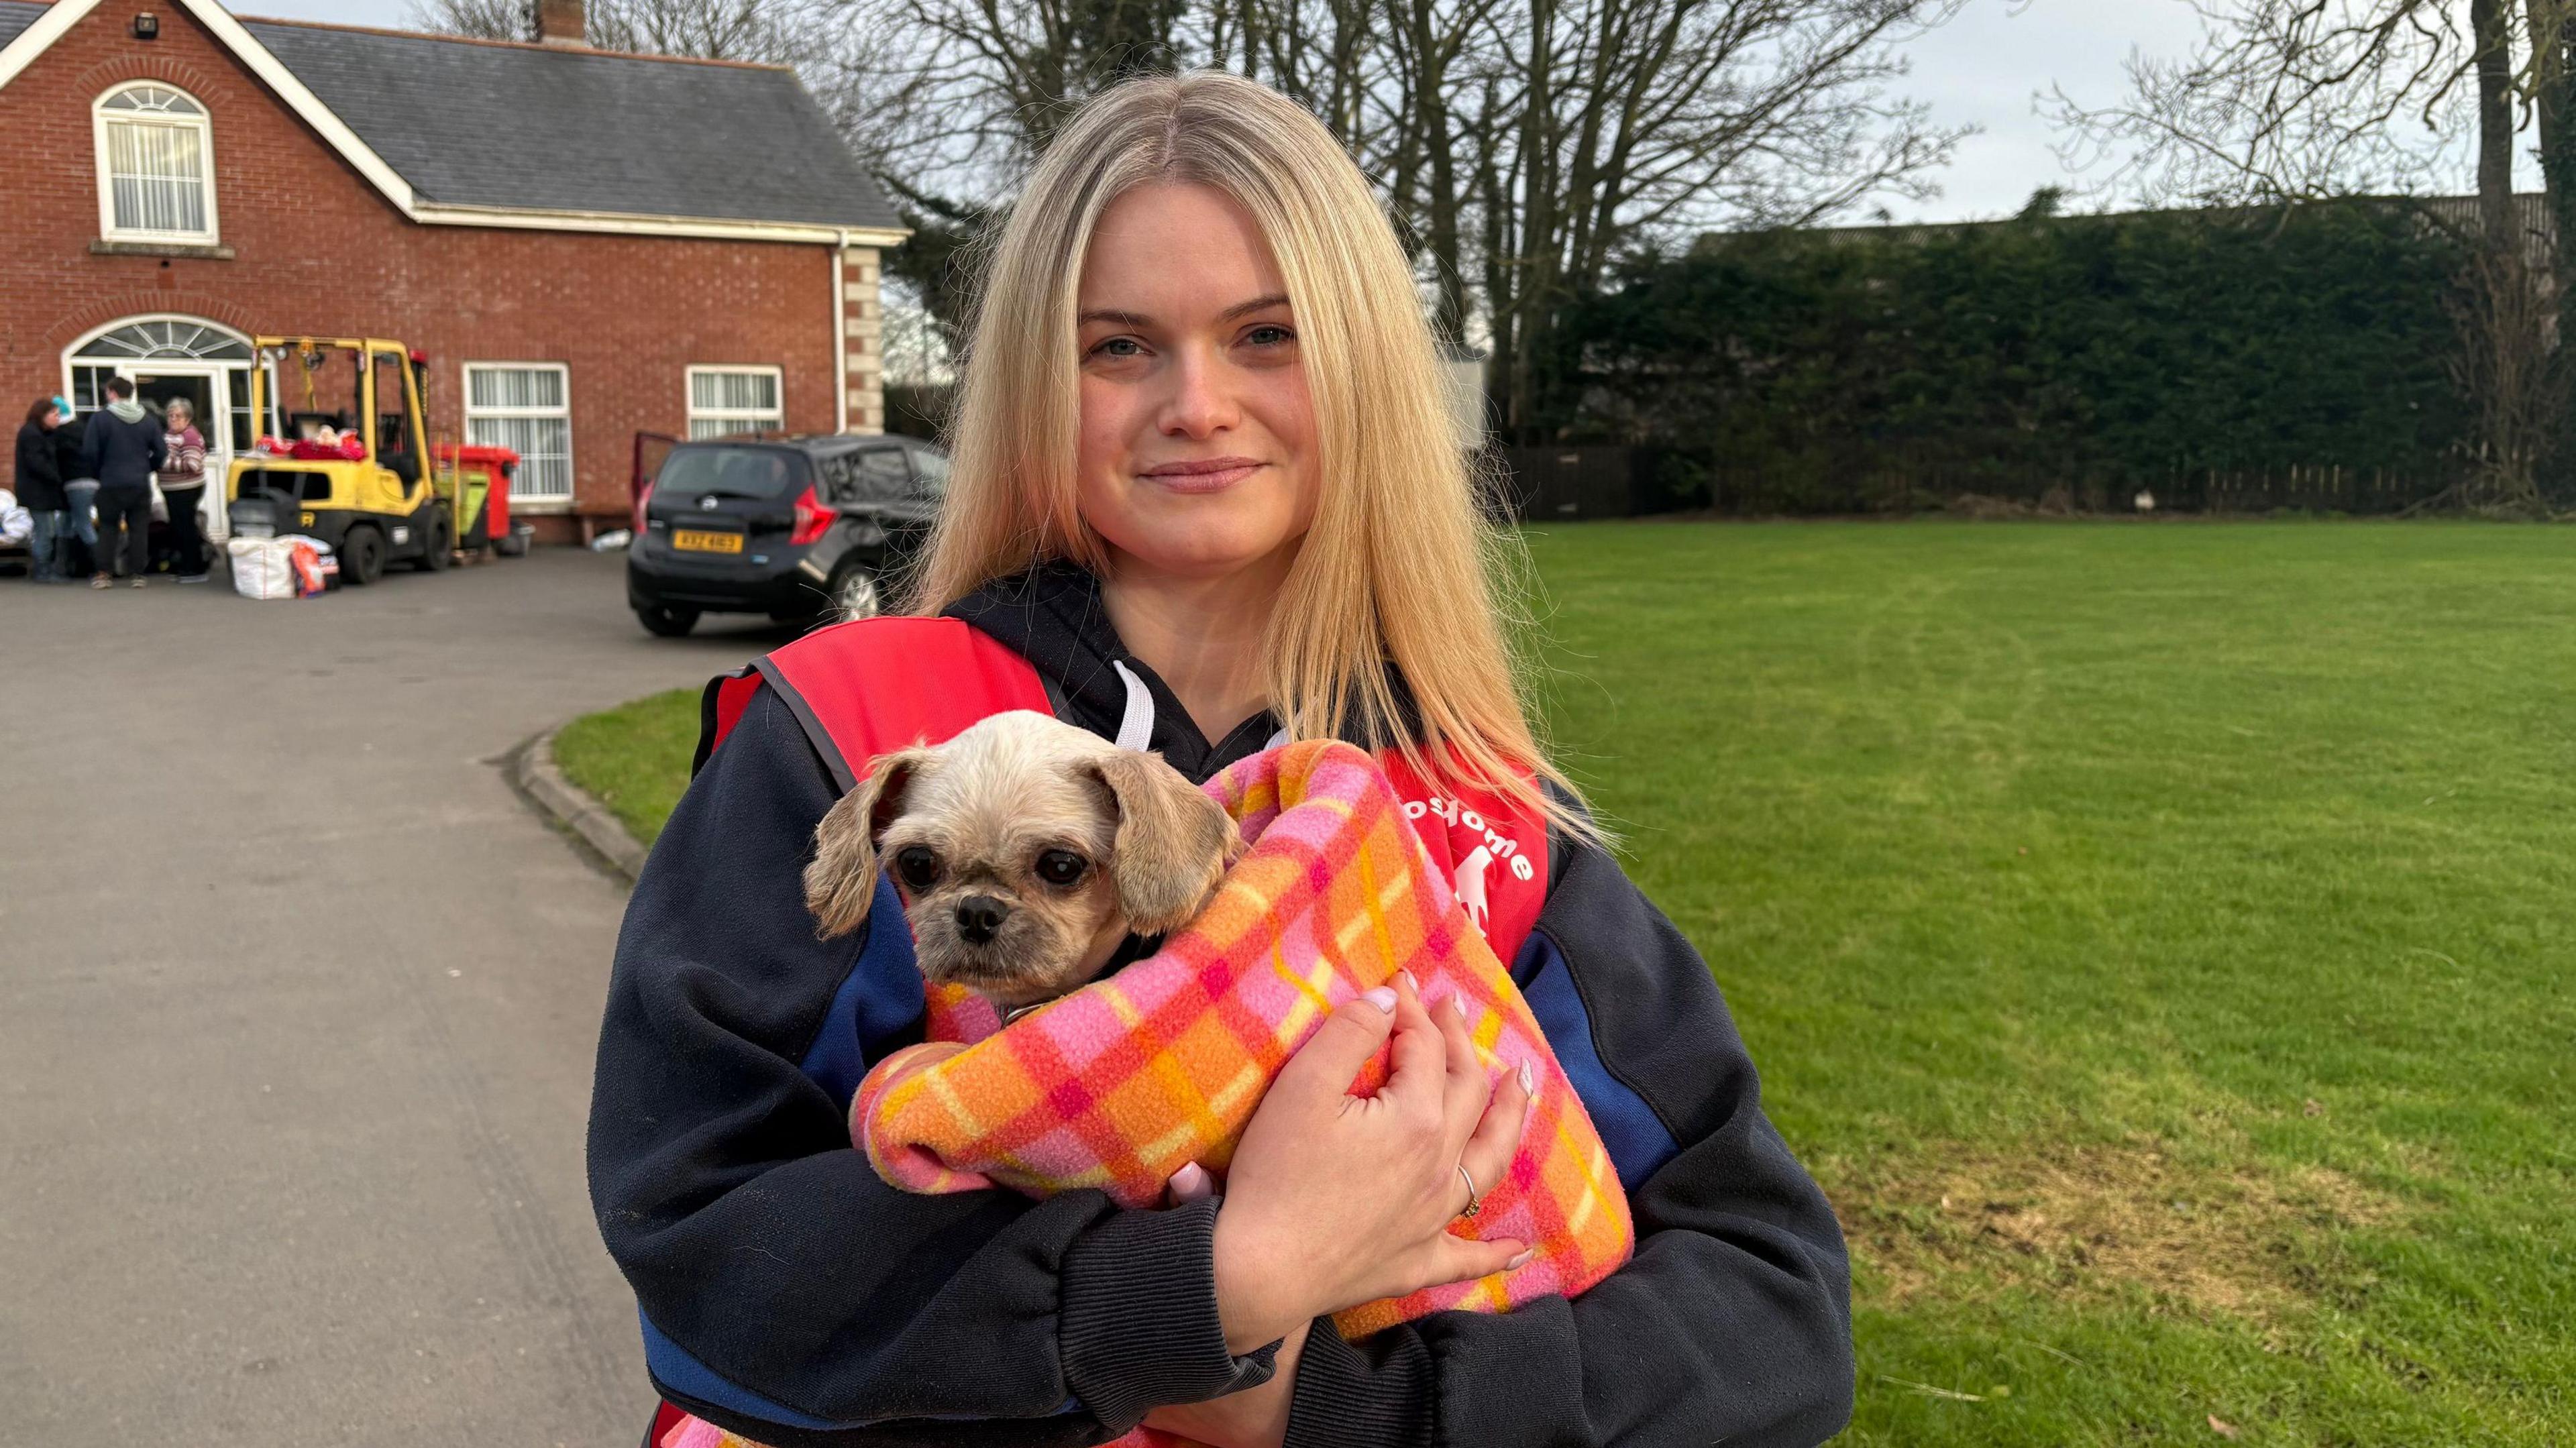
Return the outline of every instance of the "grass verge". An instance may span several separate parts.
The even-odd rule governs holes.
[[[557,733],[554,744],[555,761],[571,781],[604,802],[639,842],[650,845],[686,787],[700,723],[700,689],[683,688],[647,697],[575,720]]]

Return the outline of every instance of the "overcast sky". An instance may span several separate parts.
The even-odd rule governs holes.
[[[2124,89],[2123,63],[2134,49],[2158,57],[2184,54],[2200,31],[2186,0],[1971,0],[1957,19],[1909,47],[1913,71],[1903,90],[1930,103],[1941,124],[1973,124],[1982,132],[1961,144],[1954,163],[1938,176],[1943,194],[1929,202],[1891,202],[1897,220],[1946,220],[2006,215],[2018,211],[2035,188],[2052,183],[2081,187],[2100,178],[2069,174],[2052,148],[2057,135],[2033,111],[2033,97],[2056,82],[2081,101],[2098,105],[2116,99]],[[406,0],[230,0],[243,12],[402,28],[409,25]]]
[[[2099,179],[2070,173],[2053,149],[2059,135],[2034,112],[2033,98],[2056,84],[2085,104],[2102,105],[2121,97],[2126,87],[2123,67],[2133,50],[2164,58],[2185,55],[2200,32],[2198,20],[2184,0],[1972,0],[1956,19],[1907,48],[1913,71],[1902,89],[1931,105],[1937,123],[1977,125],[1981,133],[1960,143],[1954,163],[1938,176],[1943,195],[1924,203],[1893,201],[1889,206],[1899,221],[1986,218],[2018,212],[2038,186],[2053,184],[2081,187]]]

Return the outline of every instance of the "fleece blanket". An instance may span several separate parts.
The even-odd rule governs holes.
[[[1206,786],[1237,821],[1249,846],[1200,917],[1148,957],[1003,1026],[989,1003],[957,987],[931,990],[926,1041],[879,1061],[852,1100],[853,1136],[887,1182],[928,1194],[1005,1186],[1036,1196],[1096,1187],[1127,1207],[1158,1206],[1173,1172],[1193,1161],[1219,1176],[1274,1074],[1336,1006],[1410,968],[1427,1003],[1462,997],[1480,1053],[1495,1079],[1528,1061],[1539,1084],[1535,1108],[1510,1172],[1485,1192],[1478,1215],[1451,1223],[1460,1236],[1521,1238],[1535,1253],[1520,1269],[1349,1308],[1334,1319],[1346,1339],[1439,1310],[1502,1311],[1537,1296],[1578,1294],[1616,1269],[1633,1250],[1633,1223],[1609,1156],[1520,992],[1424,851],[1391,784],[1371,756],[1347,744],[1322,741],[1288,744],[1238,763]],[[738,1441],[694,1420],[665,1436],[666,1448],[709,1448]],[[1364,1096],[1386,1080],[1383,1050],[1351,1088]],[[1169,1436],[1139,1432],[1122,1443],[1171,1443]]]

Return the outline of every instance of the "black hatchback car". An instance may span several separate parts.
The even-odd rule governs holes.
[[[647,631],[664,636],[685,636],[706,612],[756,613],[796,622],[872,615],[880,609],[888,575],[908,561],[926,534],[945,488],[948,459],[925,441],[897,436],[724,437],[680,443],[666,456],[642,500],[643,527],[628,547],[627,584],[630,604]]]

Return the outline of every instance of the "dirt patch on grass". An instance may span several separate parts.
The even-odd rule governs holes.
[[[2158,1143],[2132,1143],[2016,1159],[1943,1152],[1903,1168],[1849,1175],[1830,1190],[1856,1256],[1875,1271],[1874,1296],[1893,1308],[1921,1295],[1953,1296],[1978,1290],[1965,1278],[2047,1286],[2055,1290],[2114,1292],[2130,1285],[2207,1310],[2263,1321],[2288,1304],[2320,1292],[2319,1263],[2332,1259],[2335,1234],[2395,1217],[2397,1202],[2340,1173],[2313,1166],[2275,1173],[2180,1164]]]

